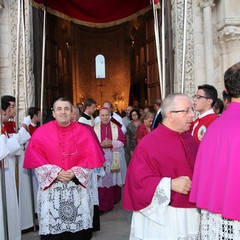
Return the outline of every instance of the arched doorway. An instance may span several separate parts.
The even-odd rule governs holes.
[[[75,104],[82,101],[88,97],[93,97],[99,105],[106,100],[111,101],[119,111],[124,110],[128,104],[132,104],[137,101],[139,106],[151,105],[156,97],[160,97],[158,74],[156,70],[157,58],[156,60],[152,14],[151,11],[129,22],[106,28],[92,28],[83,26],[64,20],[52,15],[47,14],[47,38],[46,51],[45,74],[45,98],[44,109],[50,107],[52,100],[60,96],[64,96],[68,98]],[[34,9],[34,16],[35,24],[34,45],[40,48],[34,51],[40,53],[41,45],[41,22],[42,17],[40,10]],[[106,65],[106,78],[100,79],[96,78],[95,73],[95,57],[99,54],[105,55]],[[39,86],[41,59],[40,54],[35,54],[36,95],[39,100]],[[173,72],[169,66],[173,66],[173,62],[169,62],[167,76],[169,83],[173,82]],[[170,59],[171,51],[169,49],[166,59]],[[171,92],[171,84],[167,84],[169,90],[166,92]]]

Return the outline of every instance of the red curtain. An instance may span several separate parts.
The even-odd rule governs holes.
[[[99,27],[109,26],[121,23],[128,20],[149,10],[150,6],[150,0],[31,0],[34,6],[41,7],[45,4],[47,11],[52,13],[56,15],[81,24]]]

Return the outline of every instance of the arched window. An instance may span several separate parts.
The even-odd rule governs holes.
[[[102,55],[100,54],[96,56],[95,60],[96,74],[96,78],[105,78],[105,57]]]

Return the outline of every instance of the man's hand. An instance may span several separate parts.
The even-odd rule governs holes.
[[[68,170],[66,171],[62,170],[61,173],[60,171],[57,177],[57,180],[64,182],[66,182],[72,180],[75,176],[72,170]]]
[[[112,146],[112,141],[111,140],[106,138],[106,139],[101,142],[101,146],[104,148],[108,148]]]
[[[172,179],[172,183],[171,190],[175,191],[176,192],[184,194],[188,194],[191,188],[191,183],[192,183],[189,177],[187,176],[182,176],[174,179]]]

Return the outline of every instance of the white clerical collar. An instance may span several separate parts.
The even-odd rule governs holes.
[[[29,123],[34,127],[38,126],[37,125],[36,123],[31,123],[33,122]]]
[[[85,114],[91,118],[92,118],[92,116],[85,112],[83,113]]]
[[[207,111],[202,114],[199,115],[199,118],[202,118],[210,114],[211,114],[215,113],[213,109],[211,109]]]

